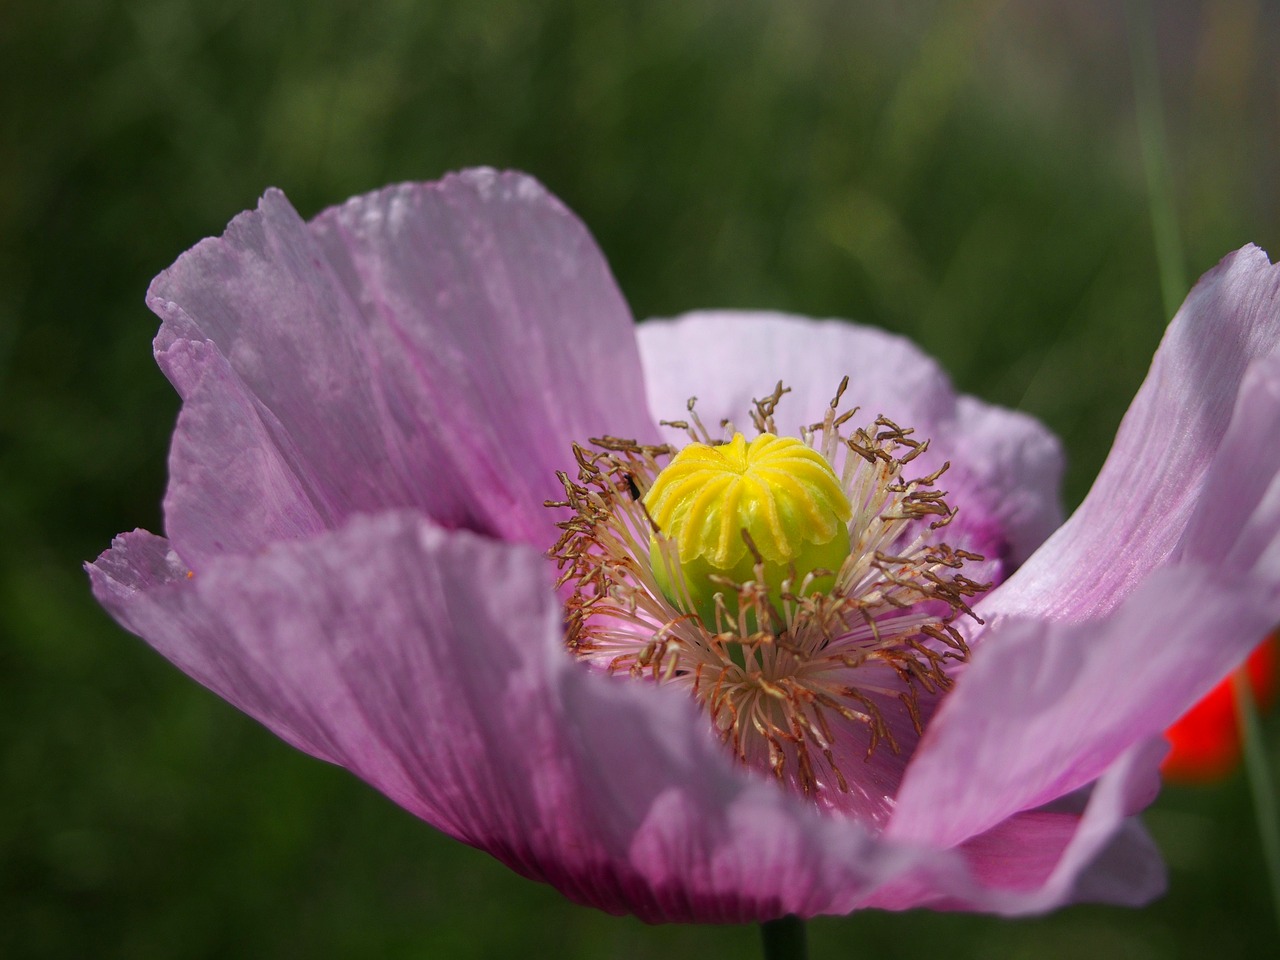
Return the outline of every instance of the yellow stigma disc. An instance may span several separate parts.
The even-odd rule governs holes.
[[[832,575],[815,578],[807,588],[810,593],[830,590],[834,575],[849,552],[848,525],[852,507],[831,466],[821,454],[795,438],[761,434],[748,443],[739,432],[728,443],[714,446],[691,442],[658,475],[643,502],[665,539],[673,542],[678,563],[695,609],[709,625],[714,625],[714,593],[723,593],[729,611],[736,610],[736,599],[724,585],[709,581],[712,575],[742,583],[755,579],[755,560],[747,545],[746,532],[765,565],[765,581],[776,601],[783,581],[794,573],[792,589],[798,591],[806,575],[817,569],[830,570]],[[663,550],[655,537],[651,552],[655,574],[667,597],[676,602]]]

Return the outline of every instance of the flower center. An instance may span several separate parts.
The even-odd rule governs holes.
[[[690,420],[668,423],[687,430],[692,441],[679,450],[606,436],[575,448],[578,476],[559,475],[567,496],[547,506],[569,510],[553,550],[565,591],[566,645],[574,655],[612,674],[686,688],[734,755],[744,764],[765,770],[818,803],[882,820],[892,805],[893,778],[871,761],[886,747],[891,756],[912,748],[932,702],[951,686],[950,666],[967,658],[968,648],[954,621],[972,613],[968,601],[989,587],[962,575],[962,567],[983,557],[948,545],[940,537],[956,514],[935,486],[947,464],[925,476],[910,476],[910,465],[929,445],[883,416],[849,433],[844,428],[857,411],[838,412],[847,377],[819,422],[801,430],[801,437],[778,437],[772,414],[786,390],[780,385],[751,411],[757,436],[750,441],[726,423],[729,440],[713,439],[689,404]]]
[[[852,508],[829,462],[799,439],[764,433],[749,442],[737,432],[729,443],[712,446],[695,441],[684,447],[658,475],[642,501],[658,529],[650,539],[650,560],[662,593],[678,608],[698,613],[705,626],[716,627],[717,601],[730,617],[738,612],[736,584],[751,580],[759,563],[773,603],[781,603],[784,581],[804,594],[829,592],[840,567],[850,551],[848,527]]]

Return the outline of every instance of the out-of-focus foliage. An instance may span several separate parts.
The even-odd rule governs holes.
[[[1104,0],[895,4],[841,0],[544,1],[48,0],[0,4],[0,591],[0,955],[18,957],[690,957],[755,955],[753,929],[653,928],[580,909],[425,827],[346,775],[294,753],[120,632],[92,603],[79,564],[134,524],[160,530],[165,451],[178,401],[149,358],[156,321],[141,304],[149,277],[277,184],[305,214],[395,179],[428,179],[470,163],[520,167],[544,179],[595,231],[638,317],[706,306],[763,307],[856,318],[907,333],[943,361],[963,389],[1040,416],[1062,435],[1071,454],[1068,499],[1083,496],[1164,326],[1134,121],[1124,17]],[[1167,792],[1148,818],[1174,867],[1172,895],[1146,912],[1079,907],[1039,921],[875,913],[813,924],[815,957],[1183,958],[1265,956],[1273,934],[1245,788],[1239,778],[1211,791]],[[1261,0],[1169,0],[1156,8],[1174,191],[1191,277],[1250,239],[1280,255],[1275,12]]]

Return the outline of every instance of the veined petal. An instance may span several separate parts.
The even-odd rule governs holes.
[[[549,587],[546,560],[529,548],[442,530],[416,515],[402,512],[354,519],[345,527],[308,541],[276,544],[254,558],[222,557],[192,578],[163,539],[141,532],[125,535],[90,568],[96,596],[117,618],[194,677],[296,746],[348,768],[420,818],[585,904],[654,921],[747,922],[791,914],[843,913],[878,901],[899,908],[928,902],[1013,912],[1046,908],[1008,870],[993,869],[974,851],[947,851],[877,839],[849,818],[821,814],[802,798],[732,764],[686,695],[649,684],[622,684],[575,664],[562,647],[560,607]],[[1076,834],[1069,819],[1055,825],[1055,851],[1065,851]]]
[[[124,628],[141,637],[184,672],[266,726],[296,748],[332,763],[339,758],[322,725],[314,722],[286,696],[287,692],[269,670],[227,632],[218,611],[211,610],[195,588],[194,576],[166,539],[140,529],[116,537],[111,548],[86,567],[96,599]]]
[[[250,553],[265,543],[283,539],[301,539],[324,530],[332,519],[324,504],[315,502],[286,458],[253,397],[218,348],[205,340],[178,340],[166,349],[166,362],[174,380],[183,384],[184,399],[169,455],[170,484],[165,497],[166,531],[172,540],[183,545],[184,560],[193,565],[226,552]],[[210,450],[220,453],[216,466],[208,460]]]
[[[1166,748],[1162,740],[1150,740],[1130,748],[1093,786],[1044,808],[1015,814],[989,830],[966,841],[957,849],[973,876],[968,889],[926,874],[897,878],[878,891],[866,905],[898,910],[921,905],[940,910],[979,910],[1010,915],[1038,914],[1072,902],[1097,902],[1135,906],[1148,902],[1165,891],[1166,875],[1158,849],[1134,814],[1151,803],[1159,789],[1158,764]]]
[[[916,431],[916,439],[930,439],[930,451],[915,461],[922,476],[950,461],[952,466],[942,483],[961,510],[957,525],[971,534],[974,546],[1018,565],[1062,522],[1059,487],[1064,461],[1059,441],[1031,416],[993,407],[971,397],[958,397],[938,364],[903,337],[840,320],[818,321],[770,312],[707,311],[639,324],[638,334],[650,409],[656,419],[680,419],[688,399],[697,396],[699,416],[712,429],[725,417],[744,425],[753,400],[768,393],[780,379],[791,391],[777,408],[778,433],[796,435],[801,426],[820,421],[842,376],[851,377],[842,407],[860,406],[870,419],[882,414]]]
[[[946,846],[980,834],[1018,812],[1038,807],[1085,785],[1102,775],[1132,744],[1157,736],[1236,664],[1272,625],[1280,596],[1276,586],[1230,576],[1210,567],[1187,565],[1155,571],[1110,616],[1081,624],[1005,617],[986,630],[968,668],[939,709],[909,765],[887,833],[901,839]]]
[[[543,499],[558,492],[555,471],[572,465],[571,442],[604,432],[650,434],[629,313],[597,248],[581,223],[529,177],[473,170],[434,184],[405,184],[351,200],[305,224],[278,190],[267,192],[257,210],[236,218],[222,237],[201,242],[154,281],[147,301],[165,322],[156,340],[157,359],[185,398],[199,384],[228,391],[227,415],[254,415],[258,423],[186,437],[205,422],[193,416],[181,423],[175,444],[206,447],[204,465],[179,457],[166,507],[177,550],[201,561],[227,547],[207,533],[225,518],[239,549],[263,546],[291,525],[287,518],[268,516],[258,537],[236,516],[191,520],[181,514],[219,506],[220,463],[235,458],[246,469],[251,459],[228,443],[248,433],[270,442],[261,459],[272,478],[243,481],[293,494],[270,507],[286,514],[315,514],[330,528],[354,513],[412,505],[444,524],[541,545],[554,538]],[[205,342],[225,359],[224,387],[193,374],[183,343]]]
[[[1272,583],[1280,583],[1280,350],[1252,364],[1243,378],[1232,419],[1217,454],[1206,473],[1201,497],[1192,515],[1173,562],[1185,559],[1208,564],[1238,576],[1255,576]]]
[[[879,846],[853,822],[823,816],[771,782],[736,769],[683,693],[615,683],[573,662],[562,646],[561,610],[550,587],[550,565],[534,550],[441,530],[410,514],[354,519],[347,527],[314,540],[275,545],[256,558],[223,558],[191,579],[162,539],[140,533],[123,536],[90,570],[97,597],[119,620],[196,678],[293,744],[350,769],[410,811],[465,842],[481,847],[526,876],[548,882],[579,902],[652,920],[747,921],[796,912],[846,911],[879,882],[910,861],[908,853]]]
[[[1280,340],[1280,271],[1259,248],[1248,247],[1228,256],[1197,283],[1171,324],[1155,356],[1150,372],[1121,424],[1111,452],[1091,490],[1077,511],[1008,582],[978,605],[982,616],[1020,615],[1069,620],[1096,618],[1116,606],[1153,570],[1205,547],[1204,532],[1196,534],[1195,543],[1181,544],[1193,516],[1207,509],[1206,486],[1212,476],[1219,492],[1226,483],[1270,483],[1272,476],[1255,463],[1232,478],[1216,467],[1233,417],[1271,417],[1275,402],[1260,385],[1250,389],[1261,410],[1248,412],[1237,403],[1249,369],[1277,351]],[[1219,507],[1239,523],[1246,506],[1240,502]],[[1233,538],[1239,531],[1220,530],[1208,538]],[[1258,448],[1249,455],[1274,459],[1274,452]],[[1256,644],[1266,629],[1247,639]]]

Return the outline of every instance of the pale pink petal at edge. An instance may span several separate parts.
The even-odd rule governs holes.
[[[1233,668],[1280,619],[1280,431],[1279,272],[1254,250],[1227,259],[1201,282],[1181,311],[1125,424],[1106,469],[1064,536],[1054,536],[1024,567],[976,608],[989,620],[972,662],[924,737],[901,789],[890,834],[922,842],[953,843],[1093,780],[1136,741],[1158,734]],[[1139,484],[1143,464],[1127,464],[1124,457],[1152,455],[1152,445],[1184,470],[1185,491],[1163,462],[1152,466],[1151,491]],[[1117,476],[1130,477],[1135,489],[1117,487]],[[1041,594],[1057,583],[1064,597]],[[1168,531],[1162,526],[1160,506],[1168,508]],[[946,803],[949,817],[936,817],[939,803]],[[1067,552],[1056,567],[1054,551]]]
[[[1159,570],[1105,620],[1075,624],[1009,618],[986,633],[969,666],[925,733],[904,779],[889,833],[902,839],[944,845],[960,842],[1023,810],[1047,803],[1096,779],[1130,746],[1160,733],[1244,657],[1273,621],[1277,593],[1260,594],[1255,584],[1240,584],[1210,568],[1186,566]]]
[[[1280,272],[1257,247],[1247,247],[1228,256],[1199,281],[1166,331],[1147,377],[1124,418],[1111,451],[1089,494],[1071,517],[1019,571],[1010,582],[981,602],[984,617],[1015,614],[1054,619],[1080,620],[1101,616],[1120,602],[1152,570],[1179,556],[1181,539],[1193,514],[1203,506],[1204,486],[1232,418],[1247,369],[1280,350]]]

